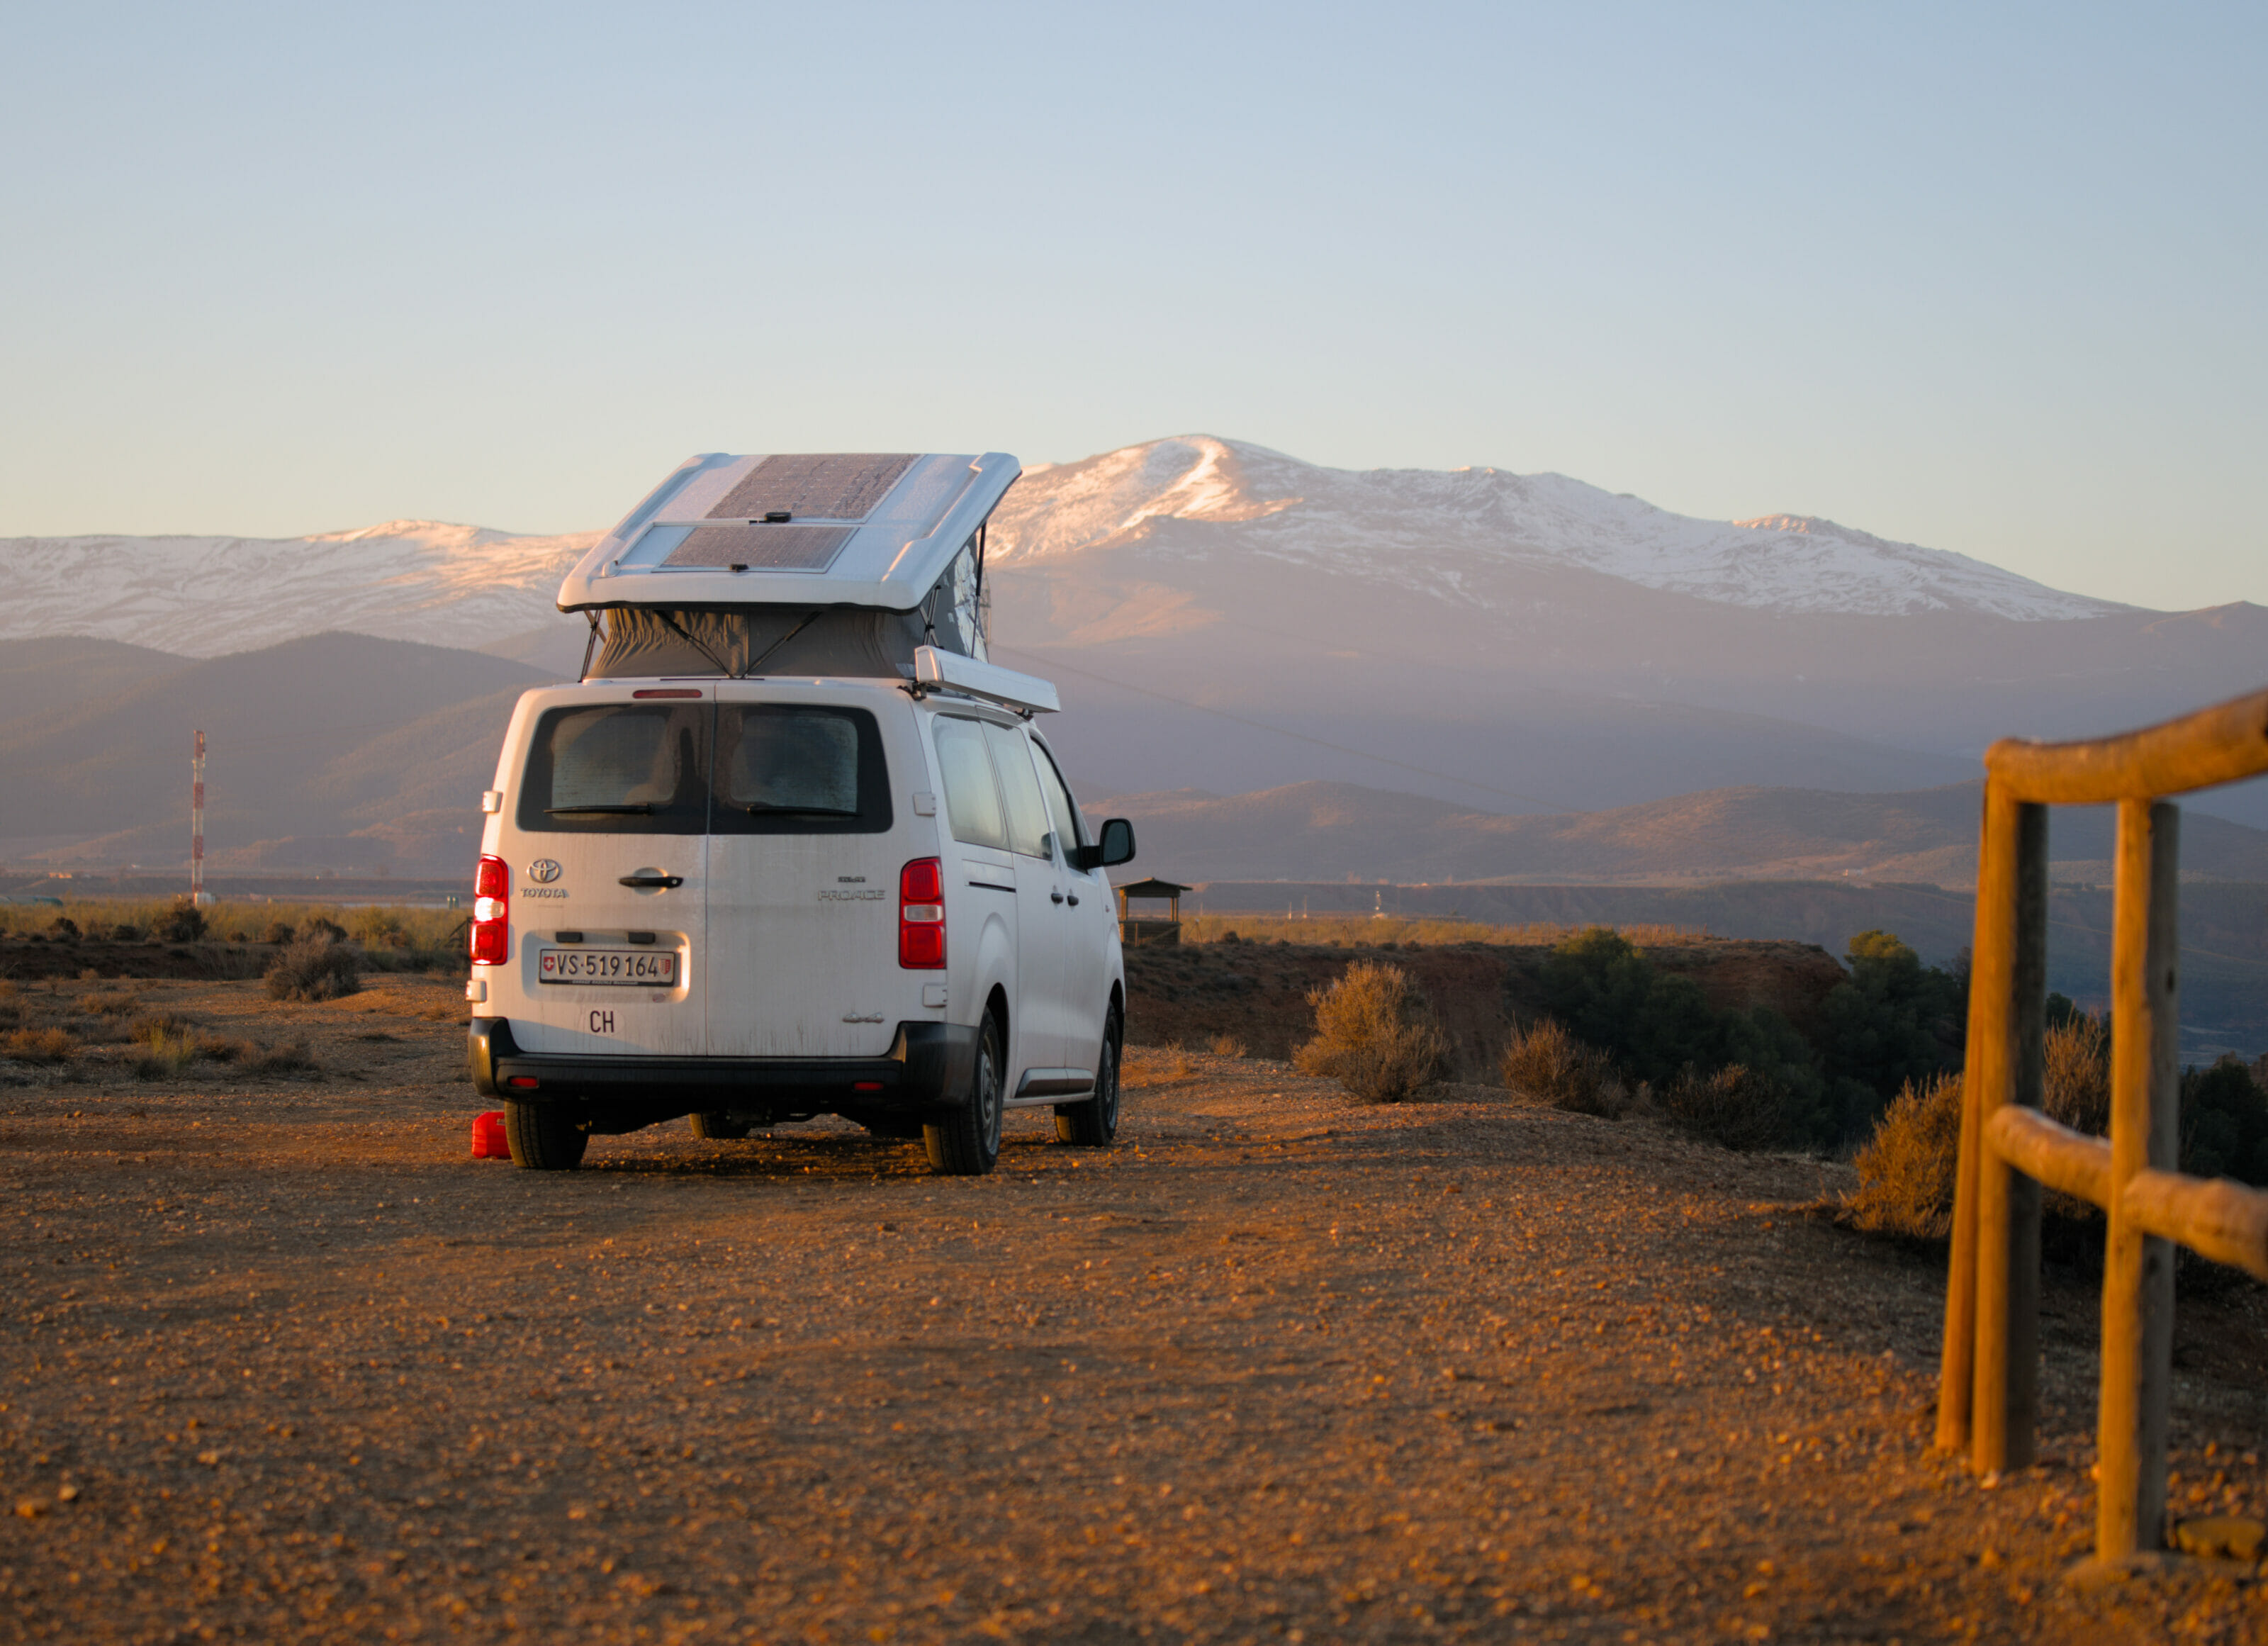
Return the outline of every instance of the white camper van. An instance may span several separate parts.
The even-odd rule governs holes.
[[[936,1170],[982,1174],[997,1160],[1004,1108],[1049,1104],[1064,1142],[1107,1146],[1116,1133],[1124,985],[1115,901],[1104,870],[1133,856],[1131,825],[1114,819],[1091,837],[1035,719],[1058,706],[1052,685],[987,661],[984,525],[1020,469],[1011,456],[986,455],[700,456],[683,464],[575,567],[557,599],[592,624],[581,680],[519,698],[489,793],[472,932],[470,1068],[479,1091],[502,1100],[512,1159],[524,1168],[572,1169],[593,1133],[620,1133],[689,1115],[697,1135],[721,1139],[832,1112],[890,1137],[922,1137]]]

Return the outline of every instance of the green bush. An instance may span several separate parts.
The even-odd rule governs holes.
[[[2200,1177],[2226,1177],[2256,1186],[2268,1187],[2268,1096],[2242,1060],[2227,1055],[2207,1068],[2185,1068],[2181,1080],[2181,1170]]]
[[[1840,1139],[1843,1118],[1810,1048],[1782,1015],[1766,1007],[1745,1012],[1713,1008],[1692,978],[1659,972],[1629,940],[1609,928],[1593,927],[1559,943],[1544,963],[1538,978],[1545,1007],[1577,1040],[1606,1052],[1626,1077],[1665,1089],[1691,1067],[1702,1079],[1728,1066],[1741,1065],[1749,1080],[1776,1089],[1782,1129],[1773,1143],[1826,1146]]]
[[[1845,1136],[1866,1133],[1888,1098],[1909,1085],[1918,1085],[1960,1064],[1966,998],[1960,979],[1940,968],[1923,966],[1916,952],[1891,934],[1871,930],[1854,936],[1845,955],[1852,975],[1829,993],[1822,1008],[1822,1063]]]

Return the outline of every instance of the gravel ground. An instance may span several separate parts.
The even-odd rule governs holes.
[[[1144,1052],[1116,1150],[1058,1148],[1042,1117],[1015,1117],[999,1174],[973,1182],[927,1176],[917,1151],[836,1124],[711,1145],[676,1127],[595,1142],[582,1173],[541,1176],[471,1158],[453,984],[394,976],[342,1002],[282,1008],[247,984],[144,983],[141,1003],[264,1046],[306,1038],[320,1072],[250,1076],[225,1063],[144,1081],[101,1046],[59,1070],[0,1063],[0,1637],[48,1641],[510,1639],[617,1641],[2144,1640],[2268,1638],[2268,1584],[2201,1567],[2092,1592],[2060,1581],[2090,1532],[2089,1284],[2051,1274],[2048,1463],[1988,1489],[1926,1450],[1942,1256],[1867,1241],[1800,1209],[1847,1181],[1837,1167],[1716,1152],[1651,1127],[1542,1111],[1470,1086],[1401,1109],[1363,1109],[1276,1062]],[[2218,1509],[2263,1507],[2260,1294],[2242,1288],[2185,1308],[2179,1499]],[[18,1006],[69,1012],[72,984]]]

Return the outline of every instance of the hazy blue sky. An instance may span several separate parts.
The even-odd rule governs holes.
[[[693,450],[999,449],[1054,461],[1176,432],[1229,434],[1333,465],[1552,469],[1704,517],[1798,511],[1996,561],[2062,587],[2160,607],[2268,599],[2263,526],[2264,11],[2251,6],[37,6],[0,9],[10,91],[0,105],[0,535],[113,530],[301,534],[409,515],[542,531],[606,525]]]

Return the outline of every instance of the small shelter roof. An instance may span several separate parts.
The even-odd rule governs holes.
[[[778,605],[869,608],[906,613],[922,603],[1021,472],[1016,459],[1005,454],[702,454],[687,460],[583,558],[563,580],[556,603],[563,612],[611,607],[655,607],[676,609]]]
[[[1123,896],[1131,897],[1175,897],[1195,889],[1154,877],[1150,877],[1116,888]]]

